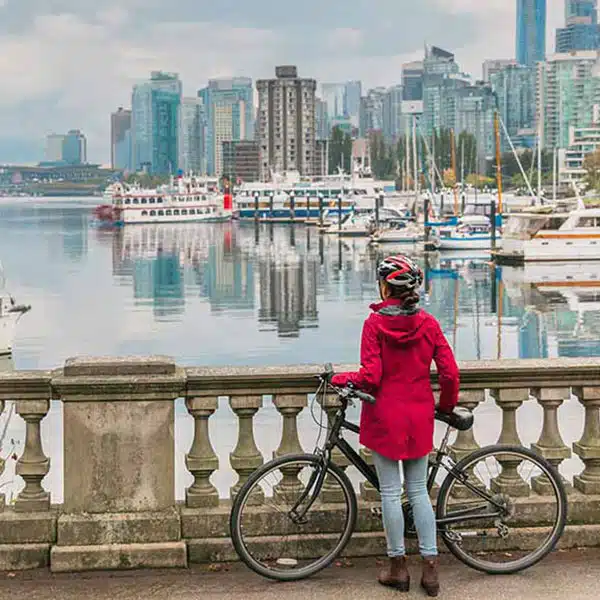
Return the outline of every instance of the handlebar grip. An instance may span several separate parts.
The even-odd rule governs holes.
[[[354,389],[353,392],[359,399],[372,405],[376,404],[376,398],[371,395],[361,391]]]

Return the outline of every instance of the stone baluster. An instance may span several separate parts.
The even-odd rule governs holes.
[[[230,406],[238,418],[239,428],[237,445],[230,455],[231,466],[237,473],[239,477],[238,482],[230,489],[232,499],[254,471],[263,464],[263,458],[256,445],[253,427],[253,420],[256,413],[263,405],[262,395],[245,395],[243,396],[231,396],[230,401]],[[264,500],[264,494],[260,488],[256,487],[252,495],[249,499],[249,504],[261,504]]]
[[[323,486],[321,498],[324,502],[329,503],[343,502],[343,493],[340,486],[336,481],[332,480],[328,475]],[[335,416],[341,405],[339,398],[335,395],[327,395],[323,407],[326,412],[328,420],[328,431],[330,430]],[[332,452],[332,460],[336,465],[344,470],[350,465],[350,461],[344,456],[337,447]]]
[[[502,426],[500,435],[497,443],[514,446],[522,446],[516,424],[516,411],[523,403],[529,399],[529,391],[526,387],[516,389],[491,389],[491,395],[502,410]],[[499,461],[501,465],[501,473],[491,481],[491,489],[497,493],[506,493],[518,497],[527,497],[530,493],[530,488],[528,483],[524,481],[518,471],[520,462],[506,455],[500,455]]]
[[[0,512],[3,512],[5,509],[5,494],[0,493]],[[0,455],[0,480],[4,472],[5,466],[5,460]],[[0,400],[0,417],[4,410],[5,404],[3,400]],[[0,450],[2,450],[1,444],[0,446]]]
[[[479,449],[480,445],[476,442],[473,428],[465,431],[458,431],[454,442],[449,448],[450,457],[457,462],[461,460],[466,456]],[[459,397],[459,405],[471,411],[475,410],[479,404],[485,401],[485,390],[481,389],[461,391]],[[473,493],[464,486],[456,486],[453,491],[453,496],[457,498],[471,498]],[[471,481],[475,481],[478,477],[471,468],[469,475]]]
[[[273,402],[283,419],[282,434],[279,446],[273,453],[274,458],[295,454],[301,454],[303,450],[299,438],[297,420],[299,413],[307,406],[307,399],[306,394],[279,394],[274,396]],[[274,493],[284,498],[291,498],[295,499],[302,488],[302,484],[298,478],[300,469],[296,467],[282,469],[282,480],[274,487]]]
[[[40,426],[41,421],[49,411],[49,400],[33,400],[29,401],[19,400],[16,403],[16,412],[26,421],[26,433],[24,450],[16,465],[16,472],[25,482],[25,486],[16,499],[15,510],[19,512],[42,512],[50,509],[50,494],[43,489],[41,482],[48,473],[50,468],[50,459],[44,454],[42,446]]]
[[[194,419],[194,439],[189,452],[185,458],[187,468],[194,477],[194,482],[186,491],[186,506],[190,508],[201,508],[218,506],[219,498],[217,490],[210,482],[210,477],[218,468],[218,459],[210,440],[208,424],[210,416],[215,412],[218,406],[217,397],[192,397],[186,399],[186,407]]]
[[[543,427],[538,441],[530,447],[544,457],[558,470],[562,461],[571,457],[571,451],[562,439],[558,424],[558,408],[570,395],[570,388],[566,387],[557,388],[535,388],[531,390],[532,395],[543,408]],[[532,478],[532,488],[537,493],[543,495],[551,492],[551,486],[547,477],[543,474]],[[570,485],[563,479],[563,482],[569,489]]]
[[[584,429],[581,439],[573,445],[573,450],[581,459],[584,463],[585,467],[583,472],[574,478],[574,485],[577,490],[585,494],[600,494],[600,387],[580,387],[573,390],[580,403],[585,407],[585,414]]]

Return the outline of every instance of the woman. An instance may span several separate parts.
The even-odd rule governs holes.
[[[378,582],[405,592],[409,590],[410,579],[406,564],[403,515],[401,499],[402,487],[399,465],[401,461],[408,496],[413,512],[423,564],[421,585],[431,597],[439,594],[438,555],[435,517],[426,486],[429,454],[433,448],[435,403],[430,383],[431,362],[436,363],[441,391],[439,408],[450,413],[458,402],[459,374],[455,359],[436,319],[418,308],[419,296],[418,290],[423,282],[422,269],[406,256],[392,256],[381,262],[377,271],[381,303],[371,305],[372,312],[364,323],[361,345],[361,367],[358,372],[337,374],[331,379],[334,385],[343,386],[349,383],[375,396],[376,404],[362,406],[360,442],[371,450],[380,485],[383,519],[390,565],[379,574]]]

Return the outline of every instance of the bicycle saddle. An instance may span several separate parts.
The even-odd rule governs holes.
[[[473,426],[474,416],[472,412],[465,408],[460,407],[456,407],[452,413],[445,413],[436,408],[435,415],[436,419],[445,423],[451,427],[460,431],[464,431],[468,430]]]

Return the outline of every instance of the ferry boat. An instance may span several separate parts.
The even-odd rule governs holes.
[[[17,324],[23,315],[29,311],[31,307],[27,305],[17,305],[13,297],[3,289],[5,280],[2,270],[2,266],[0,264],[0,356],[7,356],[12,353],[13,341],[15,336]]]
[[[487,216],[481,215],[466,215],[458,219],[458,224],[454,227],[440,231],[434,243],[436,248],[441,251],[446,250],[476,250],[491,249],[492,245],[492,229],[490,220]],[[497,244],[502,240],[499,230],[496,237]]]
[[[259,220],[272,221],[308,221],[316,224],[322,210],[328,210],[330,215],[338,215],[340,202],[342,215],[346,215],[357,207],[372,208],[376,197],[392,195],[395,188],[393,182],[376,181],[368,174],[356,170],[351,176],[341,171],[337,174],[318,179],[301,177],[297,170],[280,174],[272,173],[272,181],[267,183],[255,182],[242,182],[234,196],[234,206],[239,219],[256,219],[257,208]]]
[[[94,215],[98,223],[120,226],[129,224],[195,222],[220,222],[230,220],[233,215],[231,195],[226,191],[222,201],[219,200],[217,179],[191,175],[185,176],[181,173],[175,178],[171,178],[170,183],[153,189],[145,189],[135,185],[129,186],[123,183],[112,184],[106,195],[111,201],[96,208]]]
[[[505,227],[502,250],[498,255],[499,260],[514,262],[600,260],[600,208],[585,208],[584,204],[578,207],[568,212],[540,212],[518,213],[511,215]]]

